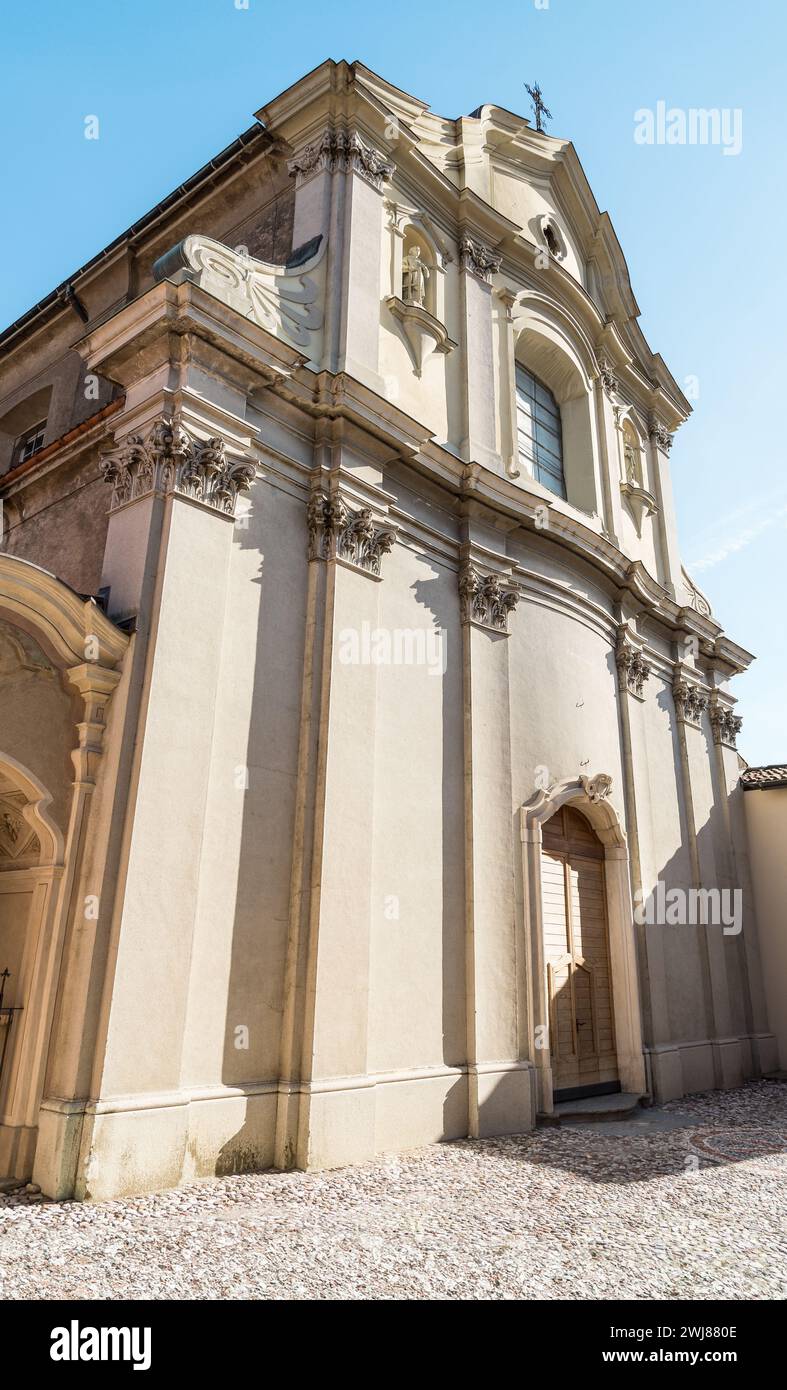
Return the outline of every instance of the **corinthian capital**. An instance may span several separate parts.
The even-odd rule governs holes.
[[[459,588],[462,622],[480,625],[501,632],[508,633],[509,614],[515,609],[520,594],[513,588],[503,585],[497,574],[482,575],[467,561],[462,564],[459,575]]]
[[[736,748],[736,740],[742,726],[742,718],[734,714],[732,708],[721,703],[715,696],[711,701],[709,714],[714,740],[718,744]]]
[[[673,444],[673,437],[664,425],[652,414],[649,421],[649,435],[654,441],[657,447],[668,454]]]
[[[487,246],[480,242],[473,240],[467,233],[463,232],[460,238],[459,247],[461,268],[473,274],[485,282],[490,284],[492,274],[497,272],[500,268],[502,257]]]
[[[648,664],[639,648],[632,644],[624,634],[618,638],[615,655],[616,664],[618,671],[620,691],[634,695],[640,699],[644,698],[644,682],[649,679],[650,669]]]
[[[202,439],[189,436],[176,419],[161,418],[146,434],[130,434],[115,448],[105,452],[98,463],[102,477],[112,488],[111,511],[150,493],[180,495],[225,515],[234,516],[238,495],[249,488],[255,476],[254,464],[246,458],[227,457],[225,441],[217,437]]]
[[[318,140],[307,146],[288,162],[288,170],[299,184],[312,175],[321,171],[357,173],[379,190],[385,181],[391,178],[395,166],[377,150],[361,138],[357,131],[328,127]]]

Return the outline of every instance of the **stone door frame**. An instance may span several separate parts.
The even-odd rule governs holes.
[[[604,846],[605,886],[612,994],[618,1067],[622,1091],[643,1095],[647,1090],[643,1045],[635,931],[630,885],[628,852],[624,830],[608,797],[612,782],[605,773],[592,777],[567,778],[546,790],[538,790],[520,809],[524,902],[529,1048],[535,1065],[537,1080],[537,1107],[540,1113],[553,1114],[553,1080],[549,1036],[549,1004],[544,952],[541,866],[543,825],[564,805],[572,806],[585,816]]]

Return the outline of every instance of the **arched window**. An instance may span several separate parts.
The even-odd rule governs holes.
[[[517,363],[516,371],[517,425],[519,458],[537,481],[561,498],[567,498],[563,466],[562,430],[560,408],[552,392],[527,369]]]

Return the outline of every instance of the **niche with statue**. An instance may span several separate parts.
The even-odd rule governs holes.
[[[411,359],[415,376],[421,377],[425,364],[434,352],[446,354],[457,345],[448,335],[443,322],[443,284],[445,253],[422,225],[412,223],[402,226],[394,220],[395,249],[401,253],[394,256],[393,277],[395,292],[387,297],[386,304],[399,325]]]

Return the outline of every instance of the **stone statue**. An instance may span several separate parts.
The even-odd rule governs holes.
[[[629,438],[624,437],[624,457],[626,477],[627,481],[632,484],[637,486],[640,484],[638,451],[635,446]]]
[[[405,303],[413,304],[425,308],[427,283],[430,276],[430,268],[421,258],[421,248],[416,244],[411,249],[403,258],[403,299]]]

